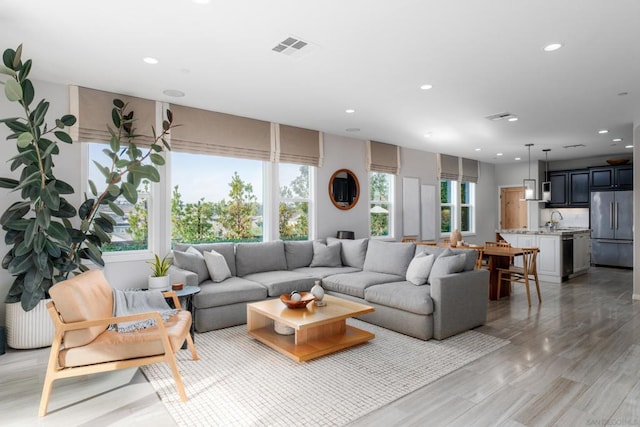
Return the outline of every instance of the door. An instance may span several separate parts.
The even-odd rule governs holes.
[[[633,234],[632,230],[633,222],[633,191],[619,191],[614,193],[615,195],[615,212],[616,216],[614,224],[615,228],[615,239],[633,240]]]
[[[605,191],[603,192],[591,192],[591,199],[590,212],[591,220],[592,238],[597,239],[615,239],[613,219],[614,207],[614,192],[610,191]]]
[[[527,207],[526,202],[523,198],[524,187],[507,187],[501,189],[500,197],[501,203],[501,208],[500,229],[519,229],[527,227]]]

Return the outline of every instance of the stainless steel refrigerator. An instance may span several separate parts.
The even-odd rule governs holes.
[[[592,233],[591,238],[591,262],[594,264],[623,267],[633,267],[633,191],[603,191],[591,193],[590,217]]]

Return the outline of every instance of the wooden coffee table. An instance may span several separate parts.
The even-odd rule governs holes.
[[[316,307],[313,302],[309,303],[306,308],[296,309],[289,309],[278,298],[254,303],[247,304],[247,319],[248,331],[251,336],[287,356],[299,362],[305,361],[339,351],[368,341],[374,338],[374,334],[351,326],[346,324],[346,319],[375,311],[372,307],[332,296],[326,295],[323,300],[327,306]],[[294,335],[281,335],[275,332],[274,327],[275,321],[294,329]]]

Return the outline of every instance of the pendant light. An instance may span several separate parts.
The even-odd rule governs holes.
[[[548,169],[548,153],[552,149],[545,149],[541,150],[545,153],[545,180],[542,184],[542,200],[548,203],[551,199],[551,184],[549,180]]]
[[[523,179],[524,195],[524,200],[536,200],[536,180],[531,178],[531,155],[530,157],[531,147],[535,144],[524,144],[528,149],[528,179]]]

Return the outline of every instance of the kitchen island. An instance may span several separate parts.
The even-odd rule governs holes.
[[[538,229],[512,229],[499,231],[500,235],[514,247],[536,247],[540,249],[537,260],[537,268],[539,279],[547,282],[560,283],[578,275],[587,273],[590,266],[590,229],[582,228],[560,228],[553,230],[548,230],[544,228]],[[522,261],[515,259],[516,264]]]

